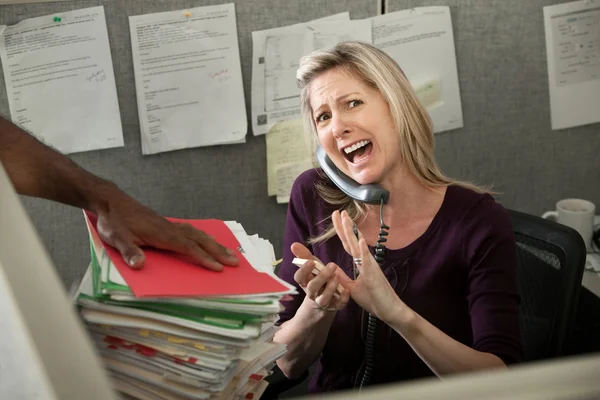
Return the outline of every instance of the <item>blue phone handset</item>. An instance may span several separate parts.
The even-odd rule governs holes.
[[[385,225],[383,218],[383,206],[389,201],[389,192],[377,184],[362,185],[352,179],[339,170],[327,155],[324,149],[319,145],[316,150],[316,158],[319,165],[325,173],[340,190],[350,197],[361,202],[373,204],[380,204],[380,228],[375,253],[375,259],[381,267],[385,259],[386,248],[384,244],[387,240],[389,226]],[[365,361],[363,367],[359,370],[355,384],[359,389],[370,384],[372,378],[375,365],[374,360],[374,348],[375,334],[377,319],[373,314],[369,313],[365,339]],[[355,279],[357,274],[355,265]],[[357,234],[356,228],[354,233]]]
[[[389,198],[389,192],[378,185],[374,184],[368,185],[361,185],[340,171],[327,155],[324,149],[319,145],[316,150],[316,159],[322,169],[331,180],[335,183],[337,187],[350,197],[361,202],[378,204],[383,201],[385,205]]]

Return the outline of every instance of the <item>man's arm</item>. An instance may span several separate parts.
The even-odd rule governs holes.
[[[0,118],[0,159],[18,193],[29,196],[48,199],[95,212],[107,208],[106,199],[111,193],[118,190],[113,184],[94,175],[80,167],[68,158],[43,144],[35,138],[4,118]]]
[[[237,265],[238,261],[232,250],[224,248],[211,237],[187,224],[175,224],[170,222],[123,192],[113,183],[96,176],[80,167],[68,158],[47,146],[6,119],[0,117],[0,160],[18,193],[29,196],[42,198],[55,201],[94,212],[98,215],[98,231],[103,240],[115,247],[120,251],[127,264],[135,268],[142,268],[144,261],[144,256],[140,246],[148,246],[175,251],[192,257],[208,269],[221,270],[224,265]]]

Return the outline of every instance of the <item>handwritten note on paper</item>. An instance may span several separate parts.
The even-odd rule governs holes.
[[[288,203],[290,197],[292,186],[297,177],[303,172],[314,167],[311,162],[307,160],[298,163],[288,164],[278,167],[276,171],[277,187],[277,192],[276,194],[278,203]]]
[[[428,110],[432,110],[444,104],[441,93],[440,80],[434,80],[415,87],[415,92],[421,100],[424,105]]]
[[[0,55],[3,66],[12,121],[40,139],[63,153],[71,153],[123,146],[124,142],[105,16],[103,7],[93,7],[60,14],[60,21],[54,21],[52,15],[25,20],[14,26],[0,27]]]
[[[310,162],[311,158],[305,140],[303,123],[301,119],[297,119],[276,123],[267,133],[266,138],[267,160],[268,190],[268,196],[277,196],[278,190],[277,169],[284,165],[299,163],[305,161]]]
[[[138,105],[140,119],[143,154],[150,154],[186,148],[246,142],[247,124],[234,3],[189,9],[129,17]]]

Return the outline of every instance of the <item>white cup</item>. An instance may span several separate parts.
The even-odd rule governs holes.
[[[542,218],[548,218],[556,220],[559,223],[570,227],[576,230],[582,237],[586,246],[587,251],[592,251],[591,242],[593,230],[595,211],[595,205],[589,201],[581,199],[564,199],[557,202],[556,207],[557,211],[548,211],[543,214]]]

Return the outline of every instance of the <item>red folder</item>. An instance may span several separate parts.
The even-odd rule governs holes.
[[[136,297],[197,297],[243,295],[275,294],[284,293],[290,291],[287,287],[269,275],[255,270],[239,250],[240,245],[236,238],[223,221],[214,219],[200,220],[186,220],[171,218],[166,218],[173,222],[181,222],[188,223],[214,237],[221,244],[235,251],[240,261],[239,265],[234,267],[225,266],[222,272],[211,271],[196,264],[175,253],[153,248],[143,248],[146,260],[142,269],[134,270],[125,263],[119,251],[101,240],[97,232],[97,215],[86,211],[85,216],[94,244],[103,246],[111,260]]]

